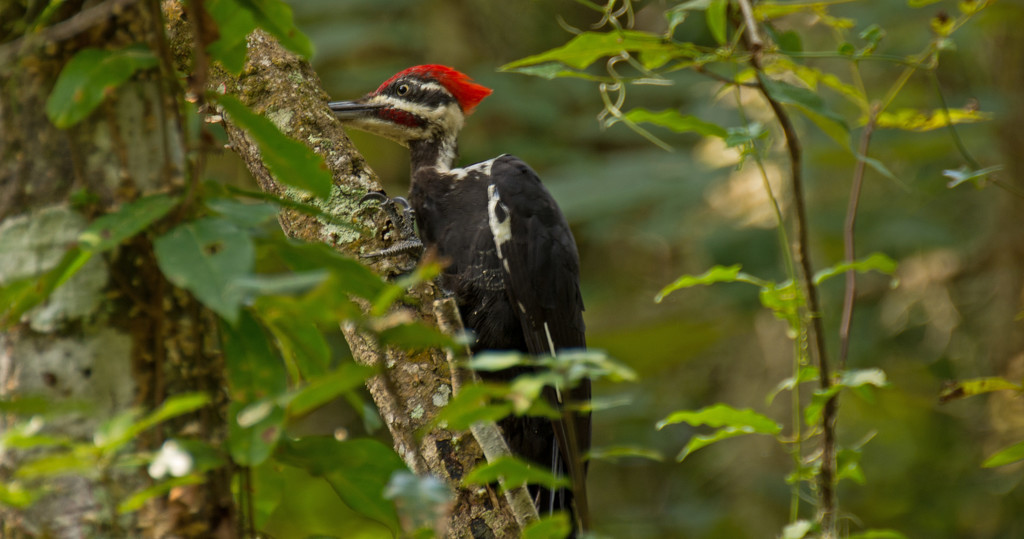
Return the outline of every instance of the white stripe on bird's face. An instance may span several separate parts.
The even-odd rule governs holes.
[[[381,94],[376,94],[365,99],[366,105],[376,105],[382,107],[375,113],[345,121],[346,125],[389,139],[408,147],[412,141],[423,140],[454,138],[464,125],[465,118],[459,105],[454,101],[431,106],[405,100],[399,97]]]

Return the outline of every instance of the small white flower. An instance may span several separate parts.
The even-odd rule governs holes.
[[[191,455],[180,446],[174,439],[165,441],[165,442],[148,468],[148,472],[151,477],[155,479],[160,479],[168,475],[175,477],[181,477],[186,475],[192,470],[193,460]]]

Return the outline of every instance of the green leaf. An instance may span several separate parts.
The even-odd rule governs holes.
[[[889,275],[893,274],[896,270],[898,265],[896,261],[882,253],[873,253],[866,257],[849,263],[845,262],[837,264],[831,267],[820,270],[814,275],[814,284],[820,284],[830,278],[844,274],[848,271],[855,271],[859,273],[864,273],[872,271],[877,271]]]
[[[789,377],[783,380],[778,384],[773,389],[766,397],[766,405],[771,405],[774,399],[780,392],[785,391],[792,390],[800,384],[818,379],[819,373],[817,367],[809,366],[802,366],[796,377]]]
[[[757,139],[762,138],[767,136],[768,132],[760,122],[753,122],[746,126],[733,127],[727,128],[727,135],[725,139],[726,146],[730,148],[738,146],[744,146],[751,143]]]
[[[550,62],[559,62],[576,69],[585,69],[601,57],[614,56],[624,51],[636,52],[642,54],[663,54],[688,56],[695,54],[693,50],[683,47],[679,47],[667,41],[661,36],[644,32],[627,30],[620,30],[605,33],[591,32],[584,32],[576,36],[563,46],[506,64],[499,69],[505,71],[522,67]]]
[[[260,27],[275,36],[283,46],[307,59],[311,58],[313,51],[312,44],[308,37],[295,26],[291,8],[279,0],[210,0],[204,3],[204,7],[217,24],[218,39],[208,46],[207,51],[227,69],[234,74],[239,74],[243,69],[247,51],[247,38],[255,28]]]
[[[148,500],[165,495],[173,489],[178,487],[192,485],[198,485],[203,483],[206,479],[200,474],[192,474],[182,477],[176,477],[161,481],[134,493],[118,505],[117,510],[118,514],[123,514],[137,511],[143,508]]]
[[[638,380],[638,376],[632,368],[610,356],[604,350],[589,349],[587,350],[571,350],[559,352],[556,358],[548,357],[542,361],[550,363],[550,368],[561,374],[573,387],[585,378],[596,380],[606,380],[614,382],[630,382]]]
[[[712,0],[709,4],[706,11],[706,22],[712,36],[720,45],[724,45],[727,41],[726,28],[727,27],[726,20],[728,0]]]
[[[940,402],[945,403],[954,400],[991,392],[1008,390],[1022,392],[1024,389],[1021,384],[1009,381],[1001,377],[985,377],[964,380],[959,382],[955,381],[947,382],[942,389],[939,396]]]
[[[449,337],[436,328],[417,322],[396,325],[378,332],[378,338],[382,344],[401,348],[405,350],[422,350],[432,348],[455,348],[455,342]]]
[[[781,534],[782,539],[804,539],[814,528],[814,524],[807,520],[798,520],[788,524],[784,527],[782,535]]]
[[[990,456],[981,466],[988,468],[1001,466],[1013,463],[1024,459],[1024,440],[1005,448]]]
[[[251,12],[259,26],[274,36],[286,48],[300,55],[307,60],[313,55],[313,46],[311,40],[295,25],[291,7],[286,3],[280,0],[237,0],[239,6]]]
[[[133,236],[164,216],[179,203],[180,198],[162,194],[154,194],[123,205],[118,211],[101,216],[91,223],[79,236],[78,240],[80,245],[85,249],[96,252],[106,251],[118,245],[125,240]]]
[[[303,272],[274,274],[252,275],[247,275],[236,278],[232,281],[233,286],[243,292],[253,295],[283,295],[303,293],[315,288],[325,282],[329,275],[328,271],[322,269]]]
[[[374,370],[370,367],[353,363],[345,363],[335,370],[325,375],[315,377],[311,382],[288,398],[288,413],[293,416],[301,416],[329,402],[344,393],[362,386],[366,379],[373,375]]]
[[[681,462],[688,456],[694,452],[702,448],[717,442],[734,437],[750,434],[757,434],[753,431],[745,428],[733,427],[727,427],[719,429],[708,435],[703,435],[699,434],[692,437],[676,457],[677,462]]]
[[[494,399],[504,399],[509,392],[508,388],[503,388],[482,384],[467,384],[462,387],[457,395],[446,403],[434,420],[435,425],[443,424],[453,430],[467,430],[472,425],[480,421],[496,421],[513,413],[513,403],[503,400],[493,403]]]
[[[801,35],[795,31],[791,30],[775,34],[774,39],[782,53],[799,53],[803,51]]]
[[[860,464],[862,453],[859,449],[844,448],[837,451],[836,458],[836,476],[837,480],[850,479],[860,485],[864,485],[867,481]]]
[[[0,288],[0,329],[19,323],[23,315],[29,310],[46,300],[57,288],[65,283],[87,263],[92,256],[94,252],[74,247],[67,251],[57,265],[39,277],[28,277],[16,280]]]
[[[435,537],[433,530],[436,524],[448,518],[453,504],[454,493],[448,485],[436,476],[428,474],[420,477],[405,469],[393,473],[383,494],[385,498],[394,502],[398,510],[403,526],[406,530],[418,530],[409,538],[420,537],[427,539]]]
[[[306,146],[282,133],[269,119],[252,111],[234,96],[228,95],[220,95],[217,102],[224,108],[233,123],[246,130],[258,145],[265,164],[277,180],[283,183],[312,193],[318,197],[324,199],[330,196],[333,180],[322,158]]]
[[[649,123],[670,129],[675,132],[680,133],[694,132],[706,136],[716,136],[724,139],[727,135],[727,131],[716,124],[704,121],[692,115],[682,115],[678,110],[670,109],[654,112],[641,108],[634,108],[624,114],[624,118],[637,123]]]
[[[518,73],[540,77],[548,80],[552,80],[556,78],[578,78],[593,81],[611,81],[610,77],[603,77],[597,76],[581,71],[566,68],[566,66],[558,62],[549,62],[536,65],[517,67],[509,70]]]
[[[117,50],[107,50],[92,48],[83,49],[76,53],[63,68],[46,102],[46,113],[50,120],[59,128],[67,128],[79,122],[89,115],[103,100],[119,86],[131,78],[136,71],[151,68],[157,65],[158,61],[152,51],[143,45],[136,45]]]
[[[222,328],[224,335],[223,347],[226,361],[227,377],[230,398],[235,402],[250,403],[269,397],[275,397],[283,394],[287,387],[286,374],[282,363],[274,353],[271,345],[261,327],[248,312],[243,311],[236,326]]]
[[[547,515],[527,525],[522,531],[521,539],[563,539],[567,537],[571,534],[572,530],[568,515],[563,512],[558,512],[553,514]]]
[[[839,381],[837,385],[843,388],[855,388],[868,385],[881,388],[889,386],[885,373],[881,369],[875,368],[868,369],[863,369],[849,370],[841,372]]]
[[[264,310],[268,302],[258,302],[255,306],[255,311],[275,338],[293,380],[309,379],[326,373],[331,357],[331,350],[323,334],[316,324],[312,313],[295,312],[295,316],[268,315]]]
[[[154,411],[138,423],[138,427],[143,430],[178,416],[193,412],[205,406],[211,402],[211,398],[208,394],[195,392],[188,392],[169,397]]]
[[[950,179],[947,185],[949,188],[953,188],[963,183],[968,182],[979,184],[981,180],[985,179],[991,173],[1000,171],[1004,168],[1001,164],[978,170],[972,170],[965,166],[955,170],[945,170],[941,173]]]
[[[41,490],[36,490],[26,489],[22,483],[17,481],[6,480],[0,483],[0,505],[6,506],[16,509],[27,509],[46,493]]]
[[[511,351],[485,351],[471,357],[467,362],[466,366],[471,369],[477,371],[498,371],[519,366],[527,366],[532,367],[536,365],[536,359],[527,354]]]
[[[749,409],[738,409],[719,403],[696,411],[684,410],[674,412],[656,424],[657,429],[660,430],[669,425],[681,423],[686,423],[692,426],[706,425],[714,428],[727,427],[746,430],[746,432],[775,435],[781,431],[781,425],[766,416]]]
[[[924,7],[938,2],[942,0],[908,0],[908,5],[913,8],[919,8]]]
[[[305,437],[298,440],[283,440],[275,455],[277,461],[304,469],[313,476],[325,479],[344,503],[354,510],[389,527],[395,534],[399,530],[398,517],[393,503],[383,497],[383,493],[394,471],[406,469],[404,464],[392,448],[372,439],[359,439],[340,441],[327,437]]]
[[[230,195],[263,201],[279,207],[294,210],[299,213],[314,217],[323,223],[338,226],[352,231],[362,236],[367,237],[371,235],[372,231],[366,227],[353,221],[351,215],[347,220],[340,216],[333,215],[314,205],[300,202],[285,195],[280,196],[271,193],[240,188],[230,185],[222,184],[209,180],[204,183],[204,189],[211,193],[225,193]],[[225,215],[240,224],[242,223],[230,215]]]
[[[561,487],[570,487],[571,483],[567,477],[557,477],[547,469],[514,457],[500,457],[491,462],[480,464],[461,480],[464,486],[476,485],[484,485],[503,480],[501,491],[519,486],[525,483],[530,484],[540,485],[552,490]]]
[[[834,384],[825,390],[817,389],[812,394],[811,401],[804,409],[804,420],[806,425],[811,426],[817,425],[821,420],[825,404],[831,399],[837,395],[842,388],[839,384]]]
[[[635,446],[608,446],[592,448],[587,452],[585,460],[610,460],[615,461],[624,458],[641,458],[659,462],[663,461],[664,457],[659,451],[645,447]]]
[[[97,472],[100,458],[98,452],[91,448],[79,445],[75,447],[70,451],[54,453],[20,464],[14,472],[14,477],[27,479],[44,478],[50,478],[69,474],[82,476],[88,478],[94,477]]]
[[[282,363],[273,352],[271,345],[259,324],[248,312],[242,311],[236,326],[221,323],[229,394],[230,398],[228,448],[235,463],[246,466],[258,465],[269,456],[282,432],[285,417],[284,410],[272,401],[285,393],[287,386],[287,376]],[[239,415],[252,404],[261,400],[267,401],[269,408],[258,417],[252,417],[242,425]]]
[[[898,129],[915,132],[923,132],[941,128],[956,124],[973,123],[990,120],[992,119],[992,114],[970,109],[937,109],[930,111],[922,111],[914,109],[901,109],[894,111],[884,111],[877,116],[876,123],[879,128],[887,128]]]
[[[701,285],[708,285],[721,282],[743,282],[761,285],[761,281],[749,275],[740,272],[741,266],[737,264],[732,266],[715,266],[699,276],[684,275],[662,289],[655,297],[655,302],[660,303],[666,296],[675,291],[681,289]]]
[[[822,85],[836,92],[863,111],[868,111],[870,106],[864,92],[859,88],[843,81],[833,73],[828,72],[800,63],[783,56],[776,60],[776,68],[791,71],[812,90],[816,90]]]
[[[822,98],[814,91],[769,78],[765,77],[761,79],[765,89],[772,98],[781,103],[799,106],[814,121],[816,117],[823,118],[834,124],[844,135],[838,138],[843,141],[842,146],[846,146],[845,141],[849,132],[849,129],[844,119],[838,114],[828,108]],[[832,136],[836,132],[826,127],[826,132]]]
[[[203,200],[205,206],[224,217],[228,218],[241,227],[250,227],[262,224],[277,216],[279,212],[278,205],[271,203],[246,203],[234,198],[207,198]]]
[[[780,283],[765,283],[759,292],[759,299],[762,305],[772,311],[773,315],[789,324],[791,331],[795,331],[800,325],[800,308],[806,303],[801,289],[791,279]],[[796,336],[791,334],[791,338]]]
[[[236,322],[243,295],[241,290],[233,285],[235,280],[250,273],[254,262],[254,250],[251,237],[224,218],[210,217],[181,225],[162,236],[154,240],[154,249],[158,264],[166,277],[175,285],[187,289],[202,303],[230,322]]]
[[[217,24],[218,39],[208,45],[207,50],[213,59],[220,62],[230,73],[239,75],[244,67],[247,51],[247,37],[256,27],[256,22],[252,12],[241,7],[236,0],[208,0],[202,5]]]
[[[853,389],[872,386],[881,388],[888,386],[887,377],[882,369],[872,368],[840,372],[839,380],[825,390],[816,390],[812,395],[811,402],[804,408],[805,423],[810,426],[817,424],[821,419],[824,407],[826,403],[844,389]]]
[[[333,278],[310,294],[326,294],[332,305],[337,306],[339,295],[351,294],[372,301],[385,292],[390,285],[370,269],[357,261],[343,256],[323,243],[304,243],[279,237],[272,240],[274,250],[293,271],[307,271],[325,269],[331,272]]]
[[[193,392],[189,392],[167,398],[162,405],[146,416],[138,420],[134,420],[136,413],[130,412],[107,424],[103,430],[99,430],[94,437],[94,442],[97,447],[107,450],[117,450],[150,428],[171,419],[197,410],[209,404],[211,400],[210,395]]]

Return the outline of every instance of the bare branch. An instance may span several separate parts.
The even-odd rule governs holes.
[[[860,158],[856,163],[844,226],[844,258],[847,263],[852,263],[855,258],[855,229],[856,217],[866,164],[865,160],[873,131],[876,125],[878,115],[880,111],[880,106],[876,104],[872,109],[869,119],[862,132],[858,150]],[[849,349],[849,339],[852,322],[853,304],[856,291],[856,271],[852,269],[845,273],[845,291],[841,322],[839,331],[840,341],[839,370],[845,370]]]

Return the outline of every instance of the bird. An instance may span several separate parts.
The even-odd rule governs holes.
[[[433,64],[409,67],[386,79],[377,89],[356,100],[328,102],[329,109],[345,125],[395,141],[409,149],[411,172],[408,201],[424,248],[447,263],[439,278],[441,288],[453,295],[466,328],[476,337],[470,351],[516,351],[534,356],[556,356],[562,351],[586,348],[578,249],[565,215],[533,169],[519,158],[507,154],[463,167],[454,167],[458,154],[457,139],[467,117],[492,90],[475,82],[467,75],[447,66]],[[570,480],[574,488],[552,491],[532,485],[530,492],[541,515],[561,510],[569,513],[574,534],[589,527],[585,479],[587,466],[582,457],[591,445],[591,415],[581,407],[590,401],[591,385],[588,378],[571,388],[545,388],[544,396],[560,413],[560,419],[529,416],[509,416],[498,422],[513,453]],[[479,373],[484,380],[508,381],[534,368],[520,366],[493,373]]]

